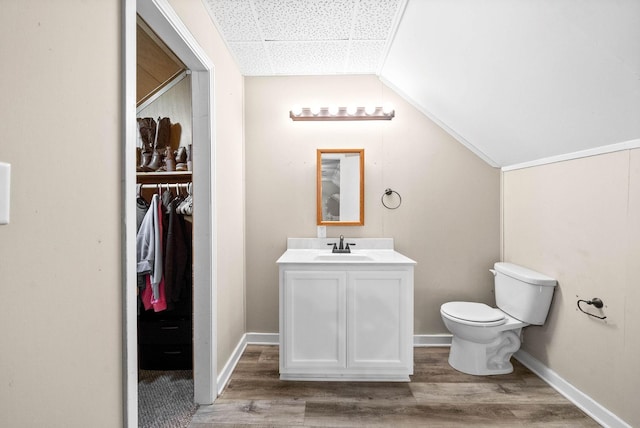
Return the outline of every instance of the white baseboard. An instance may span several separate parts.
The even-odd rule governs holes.
[[[514,356],[517,360],[533,372],[557,391],[601,425],[610,428],[631,428],[631,426],[594,400],[576,388],[538,360],[523,350],[519,350]]]
[[[247,344],[258,345],[279,345],[279,333],[246,333],[246,338]]]
[[[244,334],[235,348],[222,370],[219,374],[217,380],[217,395],[219,396],[222,392],[230,379],[232,374],[244,351],[247,345],[247,334]]]
[[[557,391],[603,426],[609,428],[631,428],[631,426],[591,398],[576,388],[542,363],[523,350],[519,350],[514,357]],[[241,338],[218,378],[218,396],[229,382],[230,377],[247,345],[279,345],[279,333],[246,333]],[[450,346],[452,336],[448,334],[435,334],[433,335],[414,335],[414,347],[427,347]]]
[[[413,341],[414,347],[442,347],[451,346],[452,336],[451,334],[435,334],[431,335],[413,335]]]

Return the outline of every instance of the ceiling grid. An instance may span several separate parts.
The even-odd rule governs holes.
[[[204,0],[208,12],[236,59],[244,76],[274,75],[376,74],[386,53],[386,49],[398,23],[397,17],[405,3],[400,0]]]

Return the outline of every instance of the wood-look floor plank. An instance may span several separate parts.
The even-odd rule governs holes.
[[[463,401],[470,404],[492,403],[507,404],[555,404],[559,402],[568,403],[566,399],[553,389],[545,385],[525,385],[514,383],[433,383],[411,382],[410,387],[412,392],[418,403],[424,404],[441,403],[450,403],[454,404]]]
[[[388,403],[377,402],[369,403],[350,403],[346,402],[332,403],[307,402],[305,416],[305,425],[343,427],[397,426],[458,427],[465,425],[500,427],[512,427],[518,423],[517,419],[507,406],[501,405],[464,406],[446,405],[431,406],[425,405],[403,406],[395,406]]]
[[[511,406],[511,410],[514,415],[527,426],[554,427],[562,428],[569,427],[599,427],[601,426],[571,403],[567,401],[563,403],[553,404],[528,404]]]
[[[212,405],[200,407],[192,420],[192,424],[212,423],[218,426],[222,424],[251,424],[284,425],[300,426],[304,424],[305,402],[301,401],[288,400],[284,401],[274,400],[228,400],[220,399]]]
[[[448,348],[415,348],[414,355],[414,375],[410,376],[413,382],[466,382],[473,383],[478,382],[495,383],[513,382],[545,384],[543,381],[520,363],[512,359],[512,363],[514,367],[514,371],[509,374],[494,376],[475,376],[459,372],[452,368],[448,363]]]
[[[327,401],[342,400],[357,401],[380,400],[397,401],[404,400],[415,402],[408,383],[362,382],[329,382],[277,381],[258,379],[232,379],[222,395],[224,399],[257,399],[261,400],[276,399],[312,399],[316,401]]]
[[[381,382],[312,382],[280,381],[279,376],[279,351],[277,346],[262,346],[252,345],[247,347],[222,395],[212,406],[200,406],[189,428],[232,427],[326,427],[412,426],[441,427],[534,427],[555,428],[598,427],[599,425],[517,361],[512,361],[515,371],[509,375],[487,376],[473,376],[458,372],[448,365],[448,348],[414,348],[414,374],[410,383]]]

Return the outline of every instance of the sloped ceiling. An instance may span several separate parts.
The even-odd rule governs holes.
[[[493,166],[506,166],[578,151],[640,139],[640,0],[530,0],[409,0],[381,74],[382,78]]]
[[[361,73],[378,74],[382,80],[491,165],[507,166],[574,152],[629,142],[640,146],[640,0],[269,0],[202,0],[245,75],[283,75]]]
[[[151,97],[184,71],[186,67],[164,43],[148,26],[138,15],[136,38],[137,45],[136,52],[137,57],[136,92],[136,98],[137,106],[139,106]]]

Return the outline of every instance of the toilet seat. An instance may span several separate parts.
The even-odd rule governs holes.
[[[449,302],[441,305],[441,313],[448,318],[466,325],[481,326],[488,327],[501,325],[506,323],[507,319],[504,313],[498,309],[492,308],[486,304],[475,302]]]

